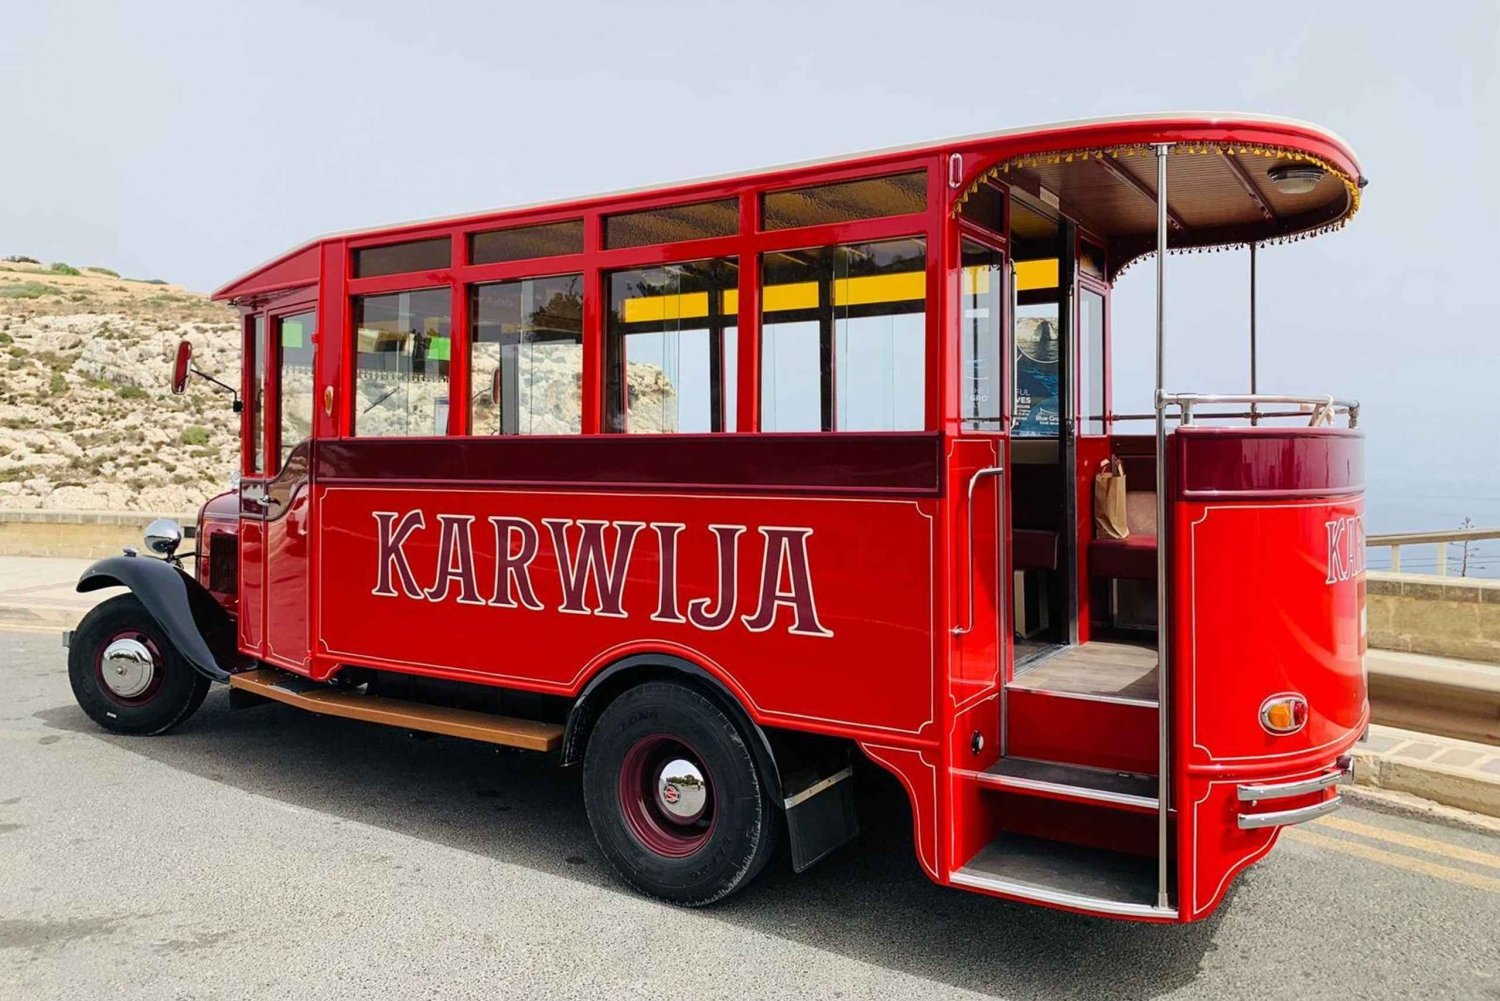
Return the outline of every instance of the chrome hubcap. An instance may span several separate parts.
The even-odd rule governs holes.
[[[682,758],[670,760],[661,770],[656,780],[656,798],[661,809],[672,819],[682,823],[690,823],[700,818],[704,812],[708,801],[708,786],[701,770],[694,763]]]
[[[105,684],[113,694],[121,698],[132,698],[138,696],[149,687],[156,673],[156,664],[148,648],[138,640],[131,638],[119,638],[110,643],[103,652],[101,674]]]

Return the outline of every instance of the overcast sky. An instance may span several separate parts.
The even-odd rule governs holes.
[[[16,252],[210,289],[284,249],[325,232],[623,188],[969,133],[1068,119],[1177,109],[1254,111],[1303,118],[1336,130],[1353,145],[1371,182],[1361,215],[1342,233],[1261,253],[1261,389],[1356,394],[1366,403],[1374,529],[1445,527],[1463,511],[1500,525],[1500,330],[1494,305],[1500,224],[1496,3],[1081,3],[1038,5],[974,2],[547,3],[217,2],[131,4],[50,0],[6,6],[0,51],[0,256]],[[1246,264],[1243,253],[1170,259],[1169,383],[1177,389],[1236,390],[1246,388]],[[1121,407],[1148,404],[1152,268],[1133,268],[1117,288]]]

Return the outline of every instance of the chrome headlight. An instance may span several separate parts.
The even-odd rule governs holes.
[[[164,557],[171,557],[182,542],[183,532],[178,523],[171,519],[161,518],[150,522],[145,531],[145,544],[149,551]]]

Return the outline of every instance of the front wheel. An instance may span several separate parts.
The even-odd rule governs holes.
[[[210,680],[191,667],[135,595],[126,593],[103,602],[88,613],[73,634],[69,650],[69,678],[76,700],[90,718],[105,729],[124,734],[150,735],[163,733],[185,720],[202,704],[210,685]]]
[[[583,788],[588,817],[600,848],[623,879],[642,892],[687,906],[703,906],[727,897],[756,876],[774,852],[780,819],[757,771],[753,755],[733,721],[712,700],[693,688],[672,682],[646,682],[621,694],[602,712],[590,735],[584,757]]]

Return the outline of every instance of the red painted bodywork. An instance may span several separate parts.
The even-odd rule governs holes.
[[[966,490],[975,470],[1008,463],[1009,441],[960,425],[956,323],[959,285],[957,194],[990,167],[1020,153],[1147,142],[1266,143],[1306,151],[1356,179],[1359,165],[1339,140],[1310,126],[1245,118],[1114,121],[1005,134],[641,192],[348,234],[314,241],[247,274],[215,294],[266,320],[316,307],[313,433],[283,469],[251,476],[252,440],[277,457],[276,428],[245,413],[238,594],[232,597],[245,654],[321,680],[352,664],[572,697],[609,665],[641,652],[685,658],[720,681],[757,724],[847,737],[901,782],[911,799],[917,861],[941,884],[1003,829],[1148,854],[1155,850],[1152,816],[993,791],[974,778],[1008,751],[1145,773],[1156,771],[1157,709],[1004,691],[1013,671],[1010,570],[997,555],[1011,549],[1008,479],[976,480],[970,537]],[[1173,434],[1170,554],[1175,674],[1170,711],[1178,920],[1194,920],[1213,910],[1234,873],[1269,849],[1276,830],[1238,831],[1235,782],[1317,774],[1353,743],[1368,718],[1361,667],[1362,576],[1328,582],[1327,522],[1361,515],[1361,438],[1323,429],[1188,430]],[[469,438],[466,406],[451,407],[447,437],[373,441],[351,437],[352,296],[418,288],[451,287],[451,398],[467,399],[468,284],[576,272],[584,274],[583,434],[557,438]],[[759,284],[758,253],[909,236],[927,239],[927,377],[924,431],[898,434],[767,434],[759,427]],[[721,256],[739,258],[737,434],[634,437],[602,433],[604,275],[611,270]],[[912,169],[928,171],[928,209],[920,213],[767,233],[759,228],[759,196],[767,189]],[[682,202],[739,197],[743,230],[736,236],[606,251],[604,215]],[[1091,482],[1100,458],[1135,447],[1096,428],[1081,428],[1073,470],[1080,641],[1087,640],[1105,596],[1090,576]],[[584,253],[499,264],[468,263],[468,236],[480,230],[583,218]],[[356,248],[432,236],[452,239],[452,267],[356,280],[348,275]],[[601,522],[605,557],[630,540],[615,607],[596,575],[567,609],[565,580],[578,549],[559,554],[549,518],[576,548],[589,521]],[[1312,719],[1298,735],[1271,738],[1256,723],[1260,702],[1279,691],[1305,695]],[[776,532],[801,533],[815,622],[800,622],[795,568],[782,565]],[[490,520],[534,526],[537,546],[526,564],[531,602],[499,567],[525,550],[524,534],[498,541]],[[379,534],[414,511],[423,519],[398,549],[418,592],[410,595]],[[735,538],[733,575],[723,576],[718,541]],[[204,526],[226,524],[222,502],[205,509]],[[393,574],[395,593],[379,593],[381,563]],[[735,610],[726,614],[723,582],[732,578]],[[439,514],[460,528],[445,540]],[[273,365],[265,398],[278,395]]]

